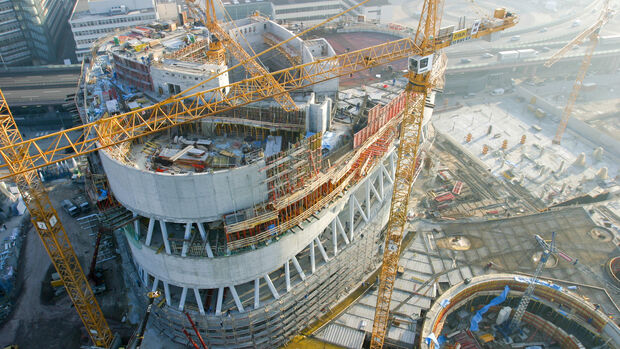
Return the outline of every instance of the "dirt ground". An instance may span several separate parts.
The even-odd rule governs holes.
[[[31,228],[27,235],[21,262],[18,273],[23,280],[22,292],[11,317],[0,330],[0,348],[12,344],[17,344],[21,348],[78,348],[82,345],[89,344],[89,339],[81,321],[65,291],[50,301],[48,297],[42,296],[42,285],[49,282],[45,275],[52,264],[36,232]],[[87,273],[94,248],[95,237],[90,235],[90,231],[82,230],[75,218],[69,216],[61,207],[59,201],[82,194],[82,188],[72,184],[71,180],[57,180],[49,183],[51,203],[57,208],[60,219],[64,226],[85,272]],[[123,283],[121,277],[120,264],[115,261],[110,261],[97,266],[103,268],[108,290],[97,297],[112,330],[125,335],[132,330],[129,328],[121,328],[120,320],[126,308]]]

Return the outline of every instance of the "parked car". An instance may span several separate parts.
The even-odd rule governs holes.
[[[62,201],[61,204],[63,208],[70,216],[74,217],[78,215],[79,214],[79,210],[77,206],[71,201],[67,199],[66,199]]]
[[[79,196],[73,199],[73,201],[81,212],[85,213],[89,211],[90,209],[90,204],[87,199],[83,196]]]

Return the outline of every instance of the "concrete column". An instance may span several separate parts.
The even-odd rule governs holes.
[[[365,195],[366,213],[366,217],[369,218],[370,218],[371,201],[370,202],[371,183],[371,179],[369,176],[366,180],[365,191]]]
[[[290,274],[290,270],[289,261],[287,260],[284,265],[285,271],[285,275],[286,289],[288,293],[291,289]]]
[[[197,288],[193,288],[194,293],[195,297],[199,310],[200,314],[203,315],[205,314],[204,306],[202,300],[200,296],[199,289]]]
[[[196,223],[196,224],[198,227],[199,232],[201,237],[203,241],[207,241],[207,239],[206,232],[204,228],[203,223],[197,222]]]
[[[361,215],[365,222],[368,222],[368,217],[362,208],[359,202],[355,196],[351,195],[353,198],[353,200]]]
[[[147,272],[143,268],[143,273],[142,275],[145,287],[148,287],[148,283],[149,277]]]
[[[168,234],[166,224],[166,222],[162,220],[159,221],[162,235],[162,237],[165,248],[167,254],[171,254],[171,250],[168,238]]]
[[[206,242],[205,246],[205,250],[209,258],[214,258],[213,252],[207,237],[206,232],[204,228],[203,223],[197,222],[197,225],[202,239]]]
[[[233,284],[229,288],[233,296],[233,298],[237,307],[239,311],[239,312],[243,313],[244,311],[244,309],[236,290]]]
[[[268,274],[266,274],[265,273],[264,278],[271,292],[275,299],[279,299],[279,295]]]
[[[259,280],[258,278],[254,280],[254,309],[257,309],[260,305],[260,278]]]
[[[378,171],[379,183],[379,190],[381,199],[383,200],[385,196],[384,183],[384,175],[383,171]],[[383,167],[383,165],[380,166]]]
[[[387,168],[382,163],[381,165],[381,169],[383,173],[390,183],[391,184],[393,184],[393,178]]]
[[[171,298],[171,294],[169,289],[169,285],[167,282],[163,281],[162,281],[164,288],[164,295],[166,299],[166,303],[168,306],[172,306]]]
[[[383,203],[383,198],[381,193],[381,196],[372,182],[370,185],[370,187],[371,189],[375,195],[377,199],[380,203]],[[379,178],[380,177],[383,175],[379,174]]]
[[[314,273],[315,273],[316,269],[315,256],[315,245],[314,240],[312,240],[309,248],[310,254],[311,272]]]
[[[326,262],[330,261],[325,250],[319,238],[317,237],[315,240],[318,246],[319,250],[325,261]]]
[[[133,221],[134,229],[136,235],[135,235],[138,241],[140,238],[140,224],[139,219],[137,219]],[[134,218],[138,216],[134,212],[133,216]]]
[[[157,289],[159,281],[159,279],[155,277],[154,280],[151,290],[151,292],[155,292]]]
[[[337,234],[336,226],[336,222],[337,216],[336,219],[333,220],[331,225],[332,237],[333,247],[334,251],[334,255],[337,255],[338,251]]]
[[[350,242],[346,234],[346,232],[339,218],[339,216],[336,216],[335,220],[337,225],[338,230],[339,230],[341,235],[345,241],[346,244],[349,244]]]
[[[186,223],[185,229],[184,238],[181,256],[183,257],[187,256],[187,253],[189,249],[189,240],[191,237],[191,231],[192,223]]]
[[[182,311],[183,311],[186,299],[187,293],[187,287],[183,287],[182,290],[181,296],[179,304],[179,310]]]
[[[348,202],[349,208],[349,237],[350,241],[353,241],[354,228],[355,214],[355,206],[353,200],[355,199],[353,194],[352,192],[349,198],[349,204]]]
[[[155,220],[154,218],[150,218],[149,220],[149,224],[148,226],[146,239],[145,244],[146,246],[150,246],[151,243],[154,226]]]
[[[225,291],[224,287],[220,287],[218,290],[218,295],[217,299],[215,315],[220,315],[221,313],[222,306],[223,300],[224,291]]]
[[[294,255],[292,258],[293,265],[294,265],[302,280],[305,280],[305,274],[298,261],[296,257]]]

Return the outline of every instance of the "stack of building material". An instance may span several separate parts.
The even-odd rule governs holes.
[[[190,166],[194,168],[204,168],[207,164],[208,155],[206,151],[201,149],[196,148],[190,145],[180,150],[172,148],[163,148],[159,154],[159,158],[163,160],[171,162],[178,166]]]

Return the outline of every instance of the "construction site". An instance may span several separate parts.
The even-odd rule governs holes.
[[[610,1],[572,2],[570,6],[588,6],[581,14],[555,9],[558,20],[531,17],[531,4],[507,4],[463,16],[465,6],[427,0],[409,8],[406,1],[391,3],[404,9],[397,23],[381,24],[345,13],[310,27],[295,27],[257,13],[235,21],[221,14],[219,2],[185,3],[181,21],[162,21],[118,30],[94,42],[90,58],[82,63],[76,90],[66,97],[74,116],[73,127],[44,132],[14,117],[10,107],[16,92],[0,93],[1,212],[0,283],[0,347],[104,348],[620,348],[620,145],[617,92],[620,88],[620,22]]]

